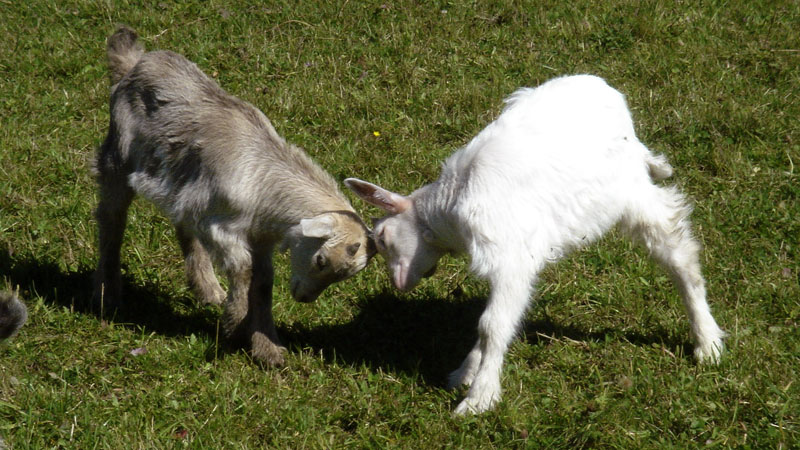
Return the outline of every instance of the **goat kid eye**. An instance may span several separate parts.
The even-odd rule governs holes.
[[[376,236],[375,242],[378,249],[381,250],[385,249],[386,247],[383,230],[377,237]]]
[[[374,237],[374,241],[378,249],[386,249],[384,237],[385,231],[384,229],[381,229],[380,233],[378,233],[378,235]]]
[[[347,247],[347,252],[350,257],[352,257],[356,255],[361,245],[360,241],[355,243],[348,246]]]

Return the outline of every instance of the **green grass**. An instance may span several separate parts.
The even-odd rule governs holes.
[[[475,2],[256,2],[0,1],[0,288],[19,288],[30,309],[30,320],[17,337],[0,345],[0,436],[11,448],[333,448],[696,447],[791,448],[800,443],[800,238],[800,6],[794,1],[710,2],[611,1]],[[441,160],[464,144],[499,113],[503,98],[519,86],[534,86],[560,74],[597,73],[627,95],[641,140],[676,166],[674,180],[695,202],[694,227],[704,246],[703,262],[714,314],[729,334],[727,355],[719,367],[699,367],[692,360],[687,323],[678,297],[664,272],[650,263],[645,252],[614,235],[545,271],[537,301],[506,358],[503,401],[494,412],[455,420],[449,414],[464,393],[443,390],[445,379],[470,349],[488,288],[468,275],[465,260],[445,259],[437,275],[410,294],[393,293],[379,258],[355,278],[330,288],[314,305],[296,304],[288,296],[286,257],[278,257],[275,316],[290,353],[286,368],[264,371],[244,354],[217,347],[220,309],[197,306],[184,284],[180,254],[168,221],[143,200],[133,203],[124,249],[126,306],[113,317],[102,316],[88,308],[97,237],[92,212],[97,200],[89,163],[108,126],[108,77],[104,61],[104,38],[123,21],[139,31],[147,48],[171,49],[189,57],[230,92],[262,108],[284,137],[302,146],[338,180],[355,175],[406,192],[436,178]],[[378,212],[353,202],[366,217]]]

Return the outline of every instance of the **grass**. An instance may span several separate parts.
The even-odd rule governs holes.
[[[35,1],[0,4],[0,288],[19,288],[30,309],[30,320],[17,337],[0,345],[0,437],[11,448],[333,448],[698,447],[791,448],[800,443],[800,332],[800,183],[800,70],[800,5],[791,1],[713,2],[514,2],[250,2]],[[111,317],[88,306],[97,239],[92,212],[97,199],[88,161],[105,134],[108,117],[108,77],[104,62],[104,38],[123,21],[139,31],[146,46],[184,53],[230,92],[260,107],[286,138],[302,146],[337,179],[359,175],[405,193],[437,177],[440,162],[496,116],[509,92],[564,74],[587,72],[599,74],[627,95],[641,140],[667,156],[677,169],[673,180],[695,201],[694,227],[704,246],[703,262],[715,316],[729,333],[729,351],[719,367],[699,367],[693,362],[686,320],[677,295],[664,273],[639,249],[613,235],[547,270],[521,334],[506,357],[503,401],[494,412],[455,420],[449,414],[463,394],[442,389],[447,375],[467,353],[488,289],[468,274],[465,260],[445,259],[437,275],[409,295],[393,292],[379,260],[353,279],[332,287],[313,306],[294,303],[288,294],[286,257],[278,256],[275,316],[290,353],[286,368],[264,371],[241,352],[226,352],[217,346],[220,309],[197,306],[184,284],[180,254],[168,221],[142,200],[132,207],[123,253],[127,306]],[[365,217],[377,213],[354,201]]]

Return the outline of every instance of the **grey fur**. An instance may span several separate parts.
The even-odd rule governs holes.
[[[17,295],[12,292],[4,291],[0,293],[0,339],[6,339],[14,336],[27,320],[27,309],[24,303],[20,301]]]
[[[276,246],[291,249],[292,270],[291,293],[299,301],[313,301],[330,283],[347,278],[364,268],[374,252],[368,230],[330,176],[298,148],[282,139],[262,112],[250,104],[226,93],[194,64],[182,56],[168,51],[144,52],[133,30],[123,26],[108,39],[108,57],[112,78],[109,133],[98,151],[95,169],[101,198],[96,213],[99,226],[100,258],[95,278],[94,302],[103,307],[117,307],[121,297],[120,274],[120,248],[128,207],[136,193],[154,202],[173,222],[185,258],[188,281],[196,296],[205,303],[221,303],[225,295],[213,272],[212,260],[218,263],[230,279],[223,325],[228,338],[243,340],[255,358],[271,365],[282,365],[284,348],[279,345],[271,313],[273,276],[272,253]]]

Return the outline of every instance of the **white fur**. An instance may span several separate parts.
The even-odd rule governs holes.
[[[490,282],[491,295],[478,324],[479,339],[458,370],[451,373],[450,384],[472,386],[454,413],[479,413],[492,408],[501,398],[500,377],[504,355],[525,313],[538,273],[548,263],[599,238],[616,224],[647,247],[655,259],[669,270],[682,296],[696,343],[695,355],[701,362],[717,362],[722,351],[724,334],[710,314],[698,257],[699,245],[691,236],[688,218],[690,210],[680,192],[674,187],[659,187],[652,182],[669,176],[673,171],[663,156],[652,154],[635,136],[631,116],[623,96],[598,77],[584,75],[556,78],[535,89],[520,89],[509,97],[504,112],[465,147],[452,155],[444,164],[439,180],[404,197],[358,179],[348,179],[345,183],[363,199],[390,213],[376,224],[374,231],[379,252],[386,258],[396,288],[411,290],[445,252],[470,254],[472,272]]]

